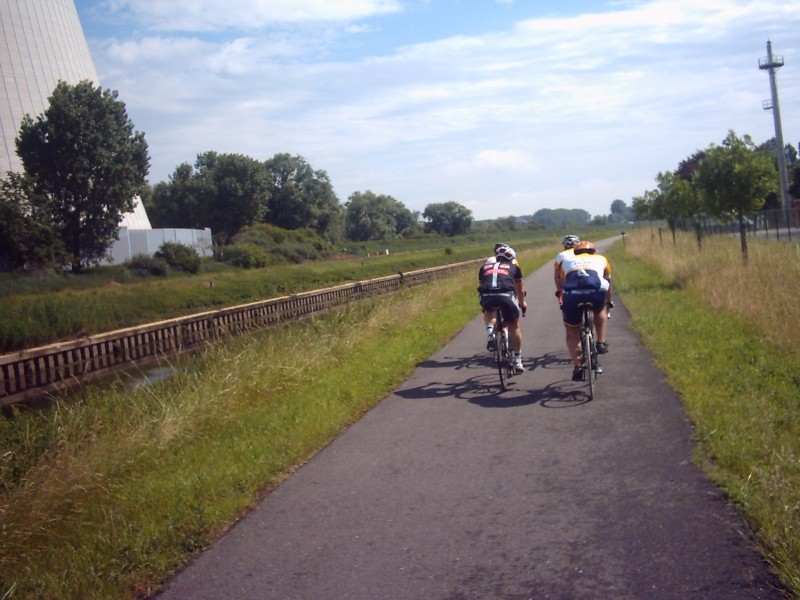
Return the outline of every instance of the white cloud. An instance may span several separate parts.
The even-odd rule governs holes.
[[[108,0],[104,3],[110,12],[126,15],[152,29],[164,31],[217,31],[227,29],[252,30],[280,24],[329,21],[346,22],[381,14],[400,11],[400,3],[396,0],[252,0],[232,2],[225,0]]]
[[[514,149],[506,150],[485,150],[478,153],[473,162],[476,167],[480,169],[495,169],[531,172],[536,170],[536,165],[534,160],[527,152]]]
[[[378,22],[355,23],[360,18],[402,10],[399,2],[337,2],[300,0],[243,2],[236,14],[223,2],[116,0],[113,8],[143,20],[144,27],[197,30],[197,35],[137,37],[100,43],[95,58],[103,85],[119,90],[137,127],[146,132],[153,161],[152,181],[164,180],[179,164],[206,150],[244,153],[263,160],[280,151],[304,155],[314,167],[328,170],[340,199],[367,189],[394,196],[416,211],[433,201],[456,200],[471,208],[479,219],[495,211],[495,206],[514,207],[505,214],[530,214],[543,207],[581,207],[593,214],[606,212],[613,199],[629,200],[652,186],[657,172],[672,169],[694,151],[722,140],[728,129],[751,134],[758,143],[772,136],[772,115],[761,110],[761,100],[769,97],[769,81],[756,67],[769,38],[787,62],[778,79],[782,99],[800,95],[799,4],[773,0],[674,0],[621,4],[610,10],[561,18],[532,18],[483,35],[449,35],[423,43],[398,43],[393,52],[337,55],[349,27],[357,37],[392,28],[391,15]],[[793,102],[783,101],[786,142],[800,140]],[[303,23],[312,13],[343,25],[334,33]],[[200,33],[211,27],[241,29],[225,39]],[[296,23],[292,29],[255,30],[280,19]]]

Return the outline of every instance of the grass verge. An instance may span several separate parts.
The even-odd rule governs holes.
[[[800,598],[800,407],[800,361],[796,323],[785,322],[783,303],[768,301],[787,293],[794,298],[800,291],[797,277],[789,281],[775,274],[775,265],[787,264],[787,256],[798,249],[781,244],[751,244],[749,264],[743,265],[736,237],[707,238],[700,256],[695,241],[688,236],[680,238],[677,243],[653,244],[645,231],[628,238],[625,249],[617,243],[608,254],[614,268],[614,286],[632,314],[632,322],[666,374],[671,386],[682,396],[698,442],[696,461],[738,506],[752,525],[762,552],[790,590]]]
[[[31,286],[24,289],[10,282],[9,278],[0,277],[0,296],[4,305],[0,315],[0,352],[9,352],[57,341],[230,306],[389,275],[482,258],[492,245],[465,241],[453,246],[387,255],[380,254],[339,260],[274,265],[261,269],[238,269],[214,263],[204,263],[222,269],[195,275],[178,274],[165,278],[129,278],[123,283],[111,278],[103,281],[98,273],[91,275],[87,281],[74,276],[47,282],[27,281]],[[536,232],[519,241],[518,249],[542,247],[553,241],[543,233]]]
[[[404,380],[418,363],[438,349],[478,313],[475,290],[478,270],[370,302],[360,303],[332,313],[210,348],[202,356],[180,362],[175,378],[131,392],[121,382],[112,390],[85,389],[84,396],[41,413],[26,413],[0,424],[0,598],[141,598],[156,591],[159,582],[208,545],[272,487]],[[531,270],[553,256],[549,249],[521,256]]]

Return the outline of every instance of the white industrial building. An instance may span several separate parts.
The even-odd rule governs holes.
[[[49,98],[60,80],[73,85],[85,80],[101,85],[92,60],[73,0],[0,0],[0,75],[2,79],[0,98],[0,174],[4,175],[8,171],[22,172],[22,164],[16,153],[15,141],[24,115],[37,116],[45,112]],[[153,230],[140,198],[136,198],[134,212],[124,215],[120,225],[119,240],[111,249],[112,263],[121,263],[138,253],[153,254],[165,240],[193,245],[201,256],[210,256],[212,252],[211,230],[173,229]]]

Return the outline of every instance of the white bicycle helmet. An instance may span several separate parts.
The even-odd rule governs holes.
[[[495,251],[495,255],[498,259],[502,259],[506,260],[510,262],[514,260],[516,256],[515,251],[511,247],[507,246],[499,246]]]
[[[565,249],[573,248],[576,245],[581,241],[579,237],[571,234],[566,236],[562,240],[562,244]]]

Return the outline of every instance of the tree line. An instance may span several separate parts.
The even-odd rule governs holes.
[[[241,154],[224,154],[211,151],[198,155],[194,164],[180,164],[168,180],[149,187],[146,181],[150,159],[144,134],[135,130],[117,93],[84,81],[75,85],[59,82],[44,113],[34,118],[26,114],[14,143],[23,166],[23,173],[7,172],[0,182],[0,266],[8,270],[34,266],[67,268],[77,273],[102,263],[117,236],[123,215],[133,210],[136,196],[141,197],[154,228],[212,228],[215,244],[223,247],[237,241],[236,235],[258,226],[267,227],[267,237],[276,238],[275,229],[306,232],[330,245],[344,240],[361,242],[411,236],[424,233],[453,236],[469,232],[475,220],[470,210],[452,200],[429,204],[422,213],[411,211],[393,196],[366,191],[353,193],[343,205],[338,199],[326,171],[313,168],[303,157],[280,152],[264,162]]]
[[[154,228],[212,228],[218,256],[233,257],[242,264],[264,263],[263,248],[277,247],[276,256],[291,248],[299,261],[343,242],[359,243],[428,234],[454,236],[470,232],[476,224],[471,211],[455,201],[431,202],[422,212],[412,211],[394,197],[369,190],[355,192],[343,203],[339,201],[326,171],[314,168],[301,156],[279,153],[263,161],[248,156],[208,151],[197,156],[194,164],[182,163],[167,180],[151,186],[146,181],[150,159],[144,134],[135,130],[117,93],[85,81],[75,85],[59,82],[42,116],[25,115],[15,142],[24,172],[8,172],[0,181],[0,269],[59,268],[79,272],[102,263],[117,236],[122,216],[134,209],[134,199],[140,196]],[[504,217],[479,224],[486,230],[506,231],[519,228],[574,227],[620,223],[653,217],[666,219],[672,228],[682,219],[697,219],[704,215],[739,218],[775,201],[777,194],[777,169],[769,143],[757,148],[749,137],[739,138],[732,130],[720,146],[712,145],[682,162],[675,171],[657,174],[657,188],[633,199],[631,207],[621,200],[612,201],[610,215],[593,216],[581,209],[543,209],[525,217]],[[800,192],[800,168],[795,150],[787,145],[788,163],[794,166],[793,193]]]
[[[748,217],[761,210],[782,209],[780,194],[775,139],[757,147],[749,135],[739,136],[731,129],[721,144],[711,144],[705,149],[696,152],[681,162],[674,171],[659,172],[656,177],[657,187],[632,199],[632,210],[639,219],[657,218],[666,220],[674,239],[676,228],[682,223],[688,223],[698,228],[703,220],[714,219],[724,223],[734,221],[738,223],[741,234],[742,252],[746,256],[745,222]],[[789,193],[792,197],[800,197],[800,162],[795,148],[788,144],[783,150],[792,175]]]
[[[468,233],[474,220],[471,211],[456,202],[430,203],[421,214],[410,210],[398,200],[387,194],[377,194],[369,190],[354,192],[342,206],[336,195],[327,172],[313,168],[302,156],[279,153],[264,162],[239,154],[222,154],[210,151],[198,156],[194,166],[184,163],[178,166],[167,182],[157,183],[143,203],[154,227],[202,228],[212,223],[216,243],[225,244],[244,228],[264,222],[286,230],[308,229],[330,241],[345,239],[358,242],[406,237],[423,232],[451,236]]]
[[[592,226],[600,226],[617,223],[622,224],[636,220],[636,216],[633,210],[622,199],[615,199],[610,206],[610,213],[606,215],[592,215],[584,209],[553,209],[547,208],[539,210],[529,216],[520,217],[522,220],[535,222],[545,227],[562,228]]]

